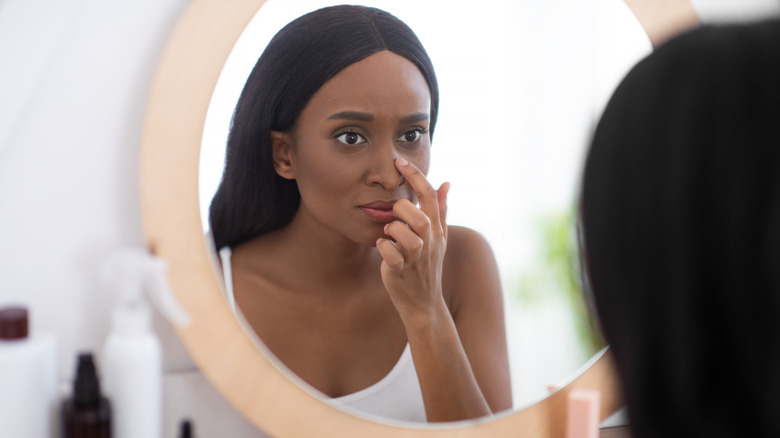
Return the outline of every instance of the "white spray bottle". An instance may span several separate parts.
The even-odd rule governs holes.
[[[152,328],[152,314],[143,294],[143,290],[147,291],[158,308],[170,322],[179,325],[188,325],[188,317],[174,299],[167,281],[165,261],[139,249],[126,249],[113,254],[104,264],[102,273],[105,280],[113,282],[119,294],[119,300],[112,316],[112,326],[103,350],[103,369],[106,393],[113,406],[112,433],[113,438],[160,438],[162,431],[162,363],[160,343]]]

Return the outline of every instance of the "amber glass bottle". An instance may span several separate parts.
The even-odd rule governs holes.
[[[62,402],[63,438],[111,438],[111,408],[109,400],[101,394],[99,381],[92,354],[88,353],[83,353],[78,356],[76,378],[74,382],[72,396]]]

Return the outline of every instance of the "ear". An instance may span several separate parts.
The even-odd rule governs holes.
[[[274,167],[277,174],[283,178],[292,180],[295,179],[293,168],[292,151],[293,142],[291,137],[288,133],[280,131],[271,131],[272,149]]]

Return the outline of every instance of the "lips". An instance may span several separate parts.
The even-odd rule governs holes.
[[[360,206],[359,208],[374,221],[384,223],[392,222],[395,218],[392,208],[395,202],[376,201]]]

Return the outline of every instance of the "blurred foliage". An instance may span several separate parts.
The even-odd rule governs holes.
[[[576,225],[576,207],[565,213],[549,214],[542,217],[536,222],[540,237],[539,254],[532,268],[521,274],[515,296],[523,306],[539,306],[545,301],[555,297],[548,294],[559,294],[569,306],[578,340],[584,353],[589,356],[606,346],[597,323],[590,314],[582,288],[582,279]]]

